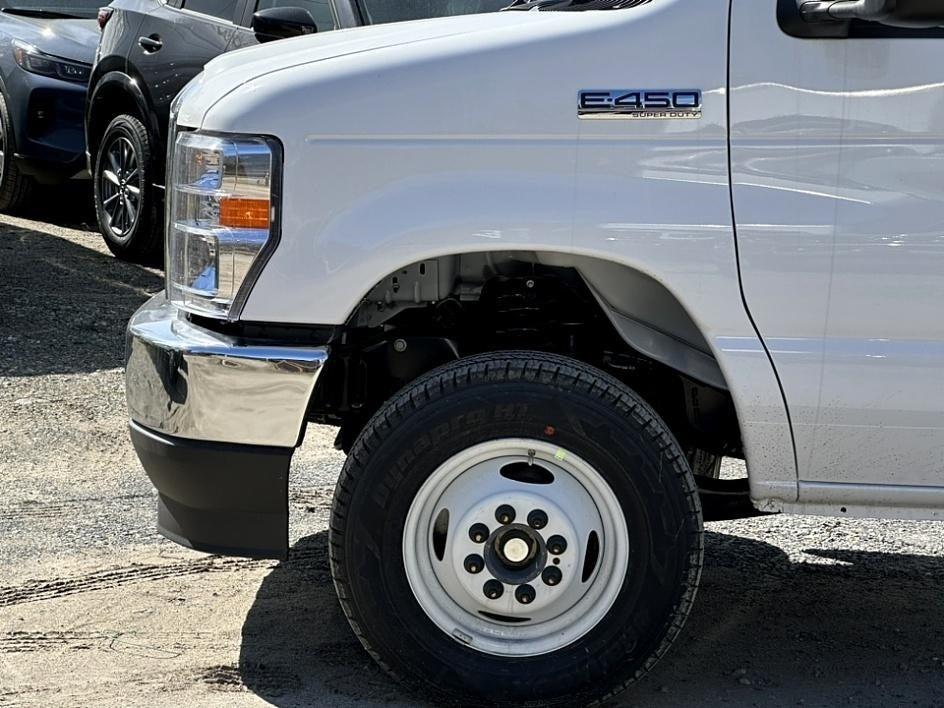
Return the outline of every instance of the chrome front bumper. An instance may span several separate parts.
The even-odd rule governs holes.
[[[230,337],[198,327],[187,320],[181,311],[159,294],[143,305],[128,323],[126,347],[126,394],[131,419],[141,426],[165,435],[193,440],[289,448],[298,445],[304,426],[306,409],[328,352],[326,347],[284,347]]]

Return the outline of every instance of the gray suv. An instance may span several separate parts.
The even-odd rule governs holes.
[[[170,104],[179,91],[216,55],[260,42],[369,24],[499,10],[511,0],[248,0],[116,0],[101,14],[102,38],[90,81],[86,117],[86,130],[89,167],[94,179],[94,202],[101,232],[112,253],[125,260],[159,263],[163,247],[162,191]]]

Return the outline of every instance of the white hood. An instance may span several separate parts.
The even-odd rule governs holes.
[[[459,16],[354,28],[266,43],[221,55],[207,64],[203,73],[190,84],[187,98],[178,117],[179,124],[198,128],[206,112],[219,100],[240,86],[263,76],[291,68],[335,58],[462,35],[499,32],[527,25],[530,31],[537,24],[564,20],[569,13],[502,12],[498,13]]]

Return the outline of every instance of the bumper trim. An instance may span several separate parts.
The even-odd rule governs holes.
[[[288,478],[293,449],[200,442],[161,435],[132,422],[130,432],[135,449],[150,479],[159,492],[158,529],[162,535],[180,544],[200,551],[254,558],[286,558],[288,551]]]
[[[165,435],[194,440],[288,448],[298,446],[304,429],[306,411],[319,375],[328,355],[327,347],[300,347],[280,346],[228,336],[199,327],[187,320],[183,313],[160,293],[143,305],[129,322],[126,338],[126,392],[130,417],[141,426]]]

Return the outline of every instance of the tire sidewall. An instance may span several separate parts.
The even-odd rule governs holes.
[[[4,193],[8,189],[8,184],[12,177],[10,168],[15,150],[15,142],[8,102],[5,94],[0,90],[0,121],[2,121],[2,126],[4,138],[3,151],[4,149],[4,157],[3,166],[0,170],[0,193]]]
[[[2,121],[5,140],[3,168],[0,172],[0,211],[9,212],[15,212],[25,206],[32,195],[35,184],[33,178],[21,172],[15,159],[16,149],[16,137],[6,95],[0,90],[0,121]]]
[[[151,176],[152,169],[151,148],[146,128],[136,117],[121,114],[110,122],[99,144],[96,156],[93,183],[95,209],[101,234],[110,250],[117,256],[125,260],[144,262],[148,263],[160,259],[160,234],[154,234],[161,231]],[[103,166],[109,145],[119,136],[129,140],[133,147],[141,175],[141,190],[139,211],[133,228],[124,236],[120,237],[112,231],[102,202],[101,181]]]
[[[668,456],[649,427],[656,414],[644,408],[641,416],[625,416],[611,403],[591,395],[535,382],[481,384],[434,399],[395,421],[365,458],[348,508],[356,511],[357,522],[345,529],[344,550],[356,612],[371,629],[370,638],[381,657],[400,675],[422,684],[427,676],[436,676],[434,691],[448,685],[454,699],[477,697],[481,700],[520,703],[536,698],[541,703],[595,696],[603,685],[622,684],[638,676],[661,650],[691,581],[692,568],[700,565],[700,523],[689,498],[680,491],[677,475],[688,473],[680,453]],[[440,464],[471,445],[512,436],[548,441],[581,457],[601,474],[613,490],[623,510],[631,540],[628,571],[614,606],[592,630],[566,648],[534,657],[516,658],[490,656],[460,644],[437,627],[418,604],[406,578],[403,560],[403,521],[420,487]]]

